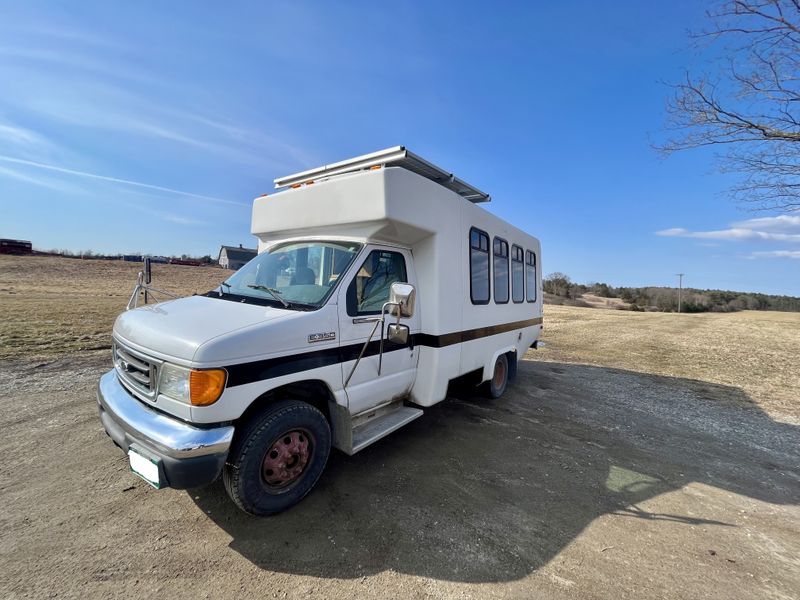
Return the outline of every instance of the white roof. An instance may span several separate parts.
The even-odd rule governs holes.
[[[371,153],[275,179],[275,188],[281,188],[304,183],[313,180],[383,166],[397,166],[418,174],[447,188],[474,203],[487,202],[491,199],[490,195],[472,186],[448,172],[434,165],[408,150],[403,145]]]

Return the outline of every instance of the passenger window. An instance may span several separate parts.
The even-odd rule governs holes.
[[[488,234],[473,227],[470,231],[470,290],[471,300],[473,304],[487,304],[489,301],[490,289],[489,278],[489,238]]]
[[[527,296],[527,302],[535,302],[537,298],[536,271],[536,256],[532,251],[527,251],[526,260],[526,266],[525,270],[526,274]]]
[[[407,275],[404,257],[401,253],[383,250],[373,250],[358,270],[348,289],[346,298],[348,315],[353,316],[380,314],[383,304],[389,300],[390,288],[393,282],[407,282]]]
[[[512,271],[511,275],[512,281],[512,302],[519,303],[523,302],[525,298],[524,289],[524,252],[521,247],[514,245],[512,248]]]
[[[494,284],[494,295],[495,303],[501,304],[509,302],[509,248],[507,242],[499,238],[494,238],[493,248]]]

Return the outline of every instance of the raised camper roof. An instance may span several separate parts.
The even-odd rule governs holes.
[[[436,166],[408,150],[403,146],[396,146],[387,149],[371,153],[275,179],[274,182],[276,189],[302,184],[315,180],[378,167],[394,166],[403,168],[420,175],[456,193],[474,203],[490,202],[491,196],[463,181],[452,174]]]

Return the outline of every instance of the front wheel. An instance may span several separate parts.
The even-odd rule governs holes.
[[[300,501],[313,488],[323,471],[330,452],[331,436],[329,425],[323,414],[314,407],[300,401],[283,401],[270,406],[262,413],[254,417],[237,436],[223,471],[223,481],[229,496],[240,509],[254,515],[266,515],[278,513],[289,508]]]
[[[505,391],[508,383],[509,373],[509,369],[508,358],[506,354],[502,354],[497,357],[494,367],[492,378],[488,381],[484,383],[484,391],[487,396],[492,399],[498,399]]]

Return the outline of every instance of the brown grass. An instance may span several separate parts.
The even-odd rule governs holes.
[[[533,359],[558,362],[582,363],[710,382],[740,388],[765,410],[800,416],[800,313],[756,312],[688,314],[640,313],[610,309],[547,305],[545,311],[544,348],[531,354]],[[89,261],[49,257],[22,257],[0,256],[0,359],[53,357],[68,353],[109,348],[112,323],[126,305],[141,264],[112,261]],[[153,265],[155,286],[183,295],[210,290],[231,273],[218,268],[165,265]]]
[[[110,335],[114,319],[126,306],[142,264],[117,261],[86,260],[51,257],[28,257],[0,256],[0,307],[3,317],[0,321],[0,358],[27,357],[48,357],[72,352],[110,348]],[[156,287],[182,295],[209,291],[232,273],[216,267],[196,267],[153,264],[153,283]]]
[[[705,381],[739,388],[764,410],[791,415],[800,415],[800,313],[746,311],[733,313],[678,314],[670,313],[643,313],[606,309],[546,306],[543,339],[547,346],[533,354],[533,358],[555,362],[582,363],[646,373]]]
[[[620,298],[606,298],[589,293],[581,294],[581,299],[592,308],[608,308],[621,309],[631,306]]]

